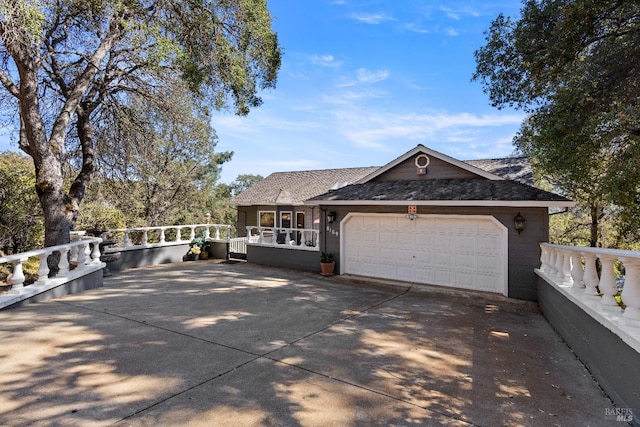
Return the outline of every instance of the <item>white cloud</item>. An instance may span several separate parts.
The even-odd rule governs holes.
[[[439,9],[448,17],[455,20],[460,20],[465,16],[478,17],[482,15],[479,12],[470,8],[466,7],[457,9],[450,8],[443,6]]]
[[[404,28],[409,31],[422,34],[428,34],[432,32],[428,29],[416,23],[405,23]]]
[[[342,61],[337,60],[333,55],[312,55],[310,58],[310,62],[315,65],[332,68],[338,68],[342,65]]]
[[[344,137],[360,147],[372,149],[385,149],[399,141],[412,141],[416,144],[420,142],[437,150],[439,144],[451,153],[456,145],[467,147],[471,144],[475,144],[477,148],[473,154],[485,153],[485,156],[461,156],[465,158],[499,156],[505,151],[505,145],[495,146],[495,137],[488,137],[490,133],[495,132],[494,128],[507,127],[512,128],[519,125],[525,116],[518,114],[497,114],[479,115],[467,113],[431,113],[421,114],[411,113],[401,114],[354,110],[350,111],[339,111],[334,114],[336,125]],[[509,138],[508,145],[512,144]],[[513,136],[511,130],[509,137]]]
[[[443,29],[442,32],[448,36],[454,37],[459,35],[460,33],[459,31],[454,28],[450,27],[447,27]]]
[[[373,84],[384,80],[388,78],[389,74],[388,70],[383,70],[371,71],[364,68],[359,68],[357,71],[357,79],[358,83],[369,84]]]
[[[385,80],[389,77],[390,73],[386,70],[369,70],[365,68],[359,68],[356,72],[355,78],[351,78],[338,84],[337,87],[343,88],[358,85],[371,85]]]
[[[355,13],[350,16],[357,21],[362,23],[374,25],[379,24],[383,22],[389,21],[393,21],[396,19],[391,16],[386,14],[381,13],[373,14],[359,13]]]

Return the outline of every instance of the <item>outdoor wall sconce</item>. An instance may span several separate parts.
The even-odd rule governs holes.
[[[337,216],[336,212],[332,210],[327,214],[327,221],[330,225],[331,224],[336,220]]]
[[[514,227],[517,232],[518,230],[518,234],[522,233],[521,232],[524,228],[525,222],[525,218],[518,211],[518,213],[514,218]]]
[[[414,213],[411,213],[406,215],[406,218],[412,221],[418,218],[418,215]]]

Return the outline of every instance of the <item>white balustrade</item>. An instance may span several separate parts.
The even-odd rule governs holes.
[[[572,247],[542,243],[540,246],[542,251],[540,272],[559,286],[571,289],[578,298],[584,298],[585,304],[592,304],[588,301],[593,301],[604,310],[612,311],[612,313],[622,313],[622,318],[634,322],[640,326],[640,252],[635,251],[582,247]],[[616,279],[616,259],[623,265],[625,271],[623,288],[619,297],[626,309],[619,308],[617,298],[619,292]],[[597,267],[597,259],[601,266],[599,275]],[[580,289],[584,283],[584,291]]]
[[[70,276],[79,277],[104,267],[100,260],[100,255],[99,243],[103,240],[98,237],[79,237],[68,244],[53,246],[21,253],[0,257],[0,263],[12,263],[13,271],[8,279],[12,287],[9,292],[0,296],[0,307],[4,306],[6,301],[15,299],[16,295],[36,292],[58,282],[64,283]],[[24,283],[26,279],[23,269],[23,264],[30,258],[38,258],[39,265],[37,271],[37,277],[32,285],[25,287]],[[54,277],[49,277],[50,269],[48,265],[48,257],[55,253],[59,253],[58,271]],[[70,259],[73,255],[74,260],[73,265],[77,265],[75,269],[71,269]]]
[[[278,247],[287,247],[293,249],[315,251],[319,251],[319,231],[314,229],[280,228],[252,226],[246,226],[248,242],[249,244]]]
[[[106,239],[110,238],[116,240],[116,243],[105,250],[108,252],[137,249],[149,247],[166,246],[180,244],[192,241],[199,233],[208,240],[230,242],[232,226],[224,224],[193,224],[191,225],[159,226],[155,227],[138,227],[115,229],[108,229],[102,236]],[[183,240],[183,228],[189,229],[189,240]],[[175,230],[175,239],[167,239],[167,232],[171,230]],[[131,241],[132,234],[141,236],[139,244]],[[211,239],[210,228],[214,228],[213,239]],[[117,236],[121,236],[122,242],[118,242]],[[154,242],[153,236],[157,236],[157,242]]]

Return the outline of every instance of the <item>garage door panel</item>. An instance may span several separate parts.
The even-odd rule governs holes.
[[[503,293],[506,288],[506,264],[505,229],[487,217],[470,216],[466,217],[439,215],[423,215],[412,221],[401,215],[354,214],[348,219],[343,230],[345,273],[430,284]]]

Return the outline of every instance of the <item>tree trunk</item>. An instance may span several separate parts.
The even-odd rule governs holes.
[[[596,247],[598,242],[598,230],[600,214],[600,209],[598,206],[592,205],[590,208],[591,223],[590,230],[590,247]]]

